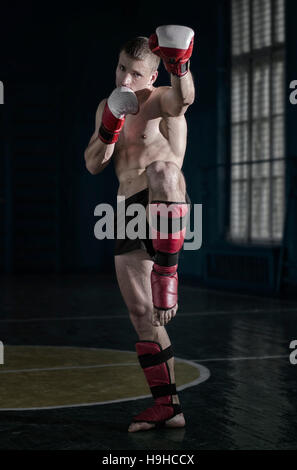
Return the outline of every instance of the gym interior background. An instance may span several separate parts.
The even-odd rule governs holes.
[[[171,9],[166,2],[158,5],[133,0],[126,4],[44,4],[32,1],[11,3],[2,7],[0,76],[4,102],[0,107],[0,204],[1,340],[5,349],[14,346],[59,346],[132,350],[136,339],[128,320],[116,282],[113,258],[113,240],[99,240],[94,237],[95,207],[102,202],[116,205],[117,182],[112,162],[100,175],[90,175],[85,166],[84,151],[93,132],[97,105],[115,88],[115,71],[119,47],[128,39],[137,35],[149,36],[161,24],[183,24],[195,29],[195,39],[191,65],[196,91],[195,103],[187,110],[188,142],[183,169],[192,203],[202,205],[202,247],[198,250],[183,250],[179,267],[181,287],[181,312],[168,327],[179,357],[209,361],[210,378],[205,383],[184,392],[188,402],[188,413],[203,422],[207,430],[188,428],[184,436],[174,441],[167,430],[160,445],[166,448],[296,448],[296,404],[294,400],[296,368],[289,362],[290,342],[296,339],[297,227],[297,140],[296,135],[297,107],[292,99],[292,81],[296,80],[297,34],[296,30],[297,4],[295,0],[226,0],[198,1],[184,10]],[[129,422],[133,401],[106,405],[106,414],[102,422],[103,405],[85,408],[53,408],[42,413],[24,410],[29,405],[5,405],[5,386],[2,420],[7,431],[0,448],[98,448],[97,417],[100,422],[100,448],[119,448],[117,432],[121,437]],[[275,377],[277,363],[278,385],[263,380],[271,401],[264,424],[255,435],[247,415],[255,410],[255,419],[259,422],[263,405],[252,407],[253,389],[246,385],[270,373]],[[231,375],[238,386],[232,392],[241,394],[241,379],[247,387],[241,397],[242,414],[227,412],[219,389],[227,384]],[[149,448],[157,443],[155,434],[139,437],[124,436],[125,448]],[[236,380],[228,368],[236,356],[263,357],[262,361],[240,362],[245,371],[239,370]],[[169,85],[169,77],[161,62],[156,86]],[[73,433],[57,439],[57,423],[65,423]],[[275,392],[272,397],[270,386],[286,393],[287,401],[283,409]],[[186,349],[190,329],[195,350]],[[183,338],[178,335],[178,318],[183,319]],[[271,416],[275,404],[280,423],[274,427],[276,416]],[[245,335],[237,350],[234,345],[246,329]],[[234,326],[246,314],[244,325]],[[118,322],[125,322],[121,332],[117,331]],[[33,423],[46,426],[41,433]],[[84,435],[83,441],[77,429],[78,422]],[[113,324],[109,323],[108,315],[115,315]],[[113,419],[118,427],[110,426]]]

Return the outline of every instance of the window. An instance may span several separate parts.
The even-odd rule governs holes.
[[[284,22],[284,0],[232,0],[231,16],[232,46],[231,123],[231,185],[229,238],[233,241],[244,242],[261,242],[270,243],[279,242],[282,237],[285,203],[284,205],[285,161],[284,134],[284,58],[285,27]]]

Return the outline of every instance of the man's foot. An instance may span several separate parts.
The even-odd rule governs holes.
[[[152,319],[152,322],[153,326],[165,326],[171,319],[175,317],[178,309],[178,304],[176,304],[173,308],[166,310],[161,310],[154,308]]]
[[[165,421],[165,427],[170,428],[177,428],[184,427],[185,425],[185,421],[183,413],[181,413]],[[128,432],[130,432],[145,431],[150,429],[155,428],[155,424],[144,422],[132,422],[128,428]]]

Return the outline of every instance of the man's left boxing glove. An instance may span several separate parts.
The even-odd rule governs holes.
[[[152,34],[149,39],[149,46],[153,53],[154,53],[163,59],[164,65],[167,71],[179,77],[184,76],[188,71],[189,60],[192,54],[194,39],[194,32],[190,27],[175,25],[164,25],[166,26],[161,26],[156,29],[156,33]]]
[[[103,112],[101,125],[99,129],[98,137],[106,144],[111,144],[117,142],[120,133],[124,124],[125,118],[127,114],[137,114],[139,107],[138,100],[135,93],[129,88],[124,86],[120,86],[113,91],[106,102]]]

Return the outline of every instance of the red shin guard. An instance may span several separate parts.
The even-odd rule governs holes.
[[[150,216],[151,228],[153,239],[153,246],[156,252],[155,261],[151,275],[151,281],[153,301],[154,307],[161,310],[166,310],[172,308],[177,304],[178,298],[178,277],[177,272],[179,251],[181,250],[184,242],[188,209],[188,205],[185,201],[181,203],[164,201],[152,201],[150,204]]]
[[[136,343],[136,349],[141,367],[142,367],[155,402],[154,406],[147,409],[133,418],[132,422],[145,422],[155,424],[156,428],[164,426],[165,422],[181,412],[181,408],[179,404],[172,404],[172,395],[176,394],[176,385],[171,383],[169,369],[167,360],[174,356],[171,345],[167,348],[163,350],[160,344],[152,341],[140,341]]]

